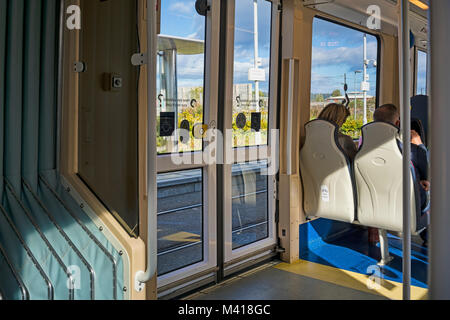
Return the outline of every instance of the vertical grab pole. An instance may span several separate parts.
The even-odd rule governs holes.
[[[411,141],[410,104],[410,40],[409,7],[409,0],[401,0],[401,46],[402,62],[401,66],[402,88],[401,99],[402,109],[402,117],[401,121],[402,125],[403,145],[403,300],[411,300],[411,209],[411,148],[410,139]]]
[[[363,58],[364,62],[363,67],[363,81],[367,83],[367,70],[368,66],[367,53],[367,34],[364,34],[363,41]],[[363,93],[363,103],[364,108],[363,113],[363,123],[365,126],[368,122],[367,115],[367,93],[366,88],[364,88]]]
[[[450,222],[449,207],[450,203],[448,194],[450,179],[450,172],[448,168],[450,161],[450,141],[448,137],[448,126],[450,119],[450,111],[448,107],[448,92],[450,77],[450,66],[448,62],[448,52],[450,45],[450,36],[449,32],[450,24],[448,17],[450,10],[450,1],[444,1],[432,0],[430,14],[431,26],[430,40],[431,65],[431,96],[431,123],[430,127],[433,131],[431,135],[431,175],[432,179],[431,218],[430,267],[430,299],[450,299],[450,278],[448,274],[450,266],[450,252],[449,248],[450,238],[449,228]]]
[[[288,176],[292,175],[292,144],[293,122],[294,96],[294,90],[295,72],[294,67],[295,69],[295,60],[290,58],[289,63],[289,69],[288,102],[287,126],[287,133],[286,166],[286,173]]]
[[[157,156],[156,152],[157,148],[156,144],[157,138],[156,130],[157,124],[156,119],[157,117],[155,104],[156,98],[156,69],[157,29],[156,23],[157,19],[156,14],[157,3],[156,0],[147,0],[147,85],[148,121],[148,139],[147,160],[148,166],[147,171],[148,211],[147,253],[147,267],[146,271],[137,271],[135,278],[135,290],[141,292],[144,288],[144,284],[149,281],[156,275],[157,265],[157,188],[156,184],[157,166]]]

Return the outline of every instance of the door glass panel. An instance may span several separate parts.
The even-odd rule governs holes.
[[[240,147],[267,145],[267,138],[269,115],[269,92],[271,49],[271,14],[272,6],[271,2],[263,0],[236,0],[235,27],[234,60],[233,95],[233,147]]]
[[[206,18],[197,13],[194,1],[161,0],[161,31],[158,38],[157,77],[157,86],[158,98],[156,102],[158,119],[158,129],[157,146],[159,154],[197,151],[202,150],[203,142],[199,135],[194,136],[203,123],[204,109],[204,83],[205,51],[205,32]]]
[[[202,169],[196,169],[169,173],[159,174],[157,178],[158,192],[158,274],[159,276],[182,268],[203,261],[203,183]]]
[[[417,75],[417,87],[416,94],[419,95],[427,95],[427,53],[419,50],[418,52]]]
[[[232,170],[232,232],[233,250],[256,242],[267,238],[269,233],[268,193],[268,181],[267,170],[268,166],[267,161],[257,161],[248,163],[234,164]]]
[[[130,64],[130,59],[133,54],[140,51],[137,30],[137,10],[136,1],[123,0],[101,1],[83,0],[81,4],[83,14],[83,25],[80,36],[80,60],[85,64],[85,71],[79,74],[78,155],[78,174],[103,203],[133,237],[139,235],[138,188],[138,88],[139,68]]]

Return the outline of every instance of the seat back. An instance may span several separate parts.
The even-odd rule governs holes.
[[[357,220],[363,225],[388,230],[401,232],[403,228],[403,203],[402,196],[403,192],[402,177],[403,159],[398,140],[399,132],[398,128],[390,124],[382,122],[375,122],[362,127],[363,143],[355,158],[354,165],[355,178],[357,194]],[[411,184],[411,231],[416,233],[418,217],[420,217],[420,201],[416,201],[416,194],[415,189],[417,186],[413,180],[413,174],[410,174]]]
[[[315,120],[305,124],[306,134],[306,139],[305,144],[300,153],[300,159],[301,175],[304,193],[304,210],[307,216],[312,217],[321,217],[336,220],[353,223],[355,219],[355,200],[350,161],[341,148],[338,139],[338,127],[330,122],[322,120]]]

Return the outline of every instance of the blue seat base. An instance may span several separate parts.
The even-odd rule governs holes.
[[[368,232],[367,228],[342,222],[333,221],[326,219],[318,219],[313,221],[300,225],[300,259],[336,268],[354,272],[366,275],[371,275],[373,268],[381,260],[381,255],[379,244],[375,245],[368,244]],[[412,274],[411,284],[418,287],[427,288],[428,249],[417,243],[413,242],[411,258]],[[394,258],[388,265],[381,268],[381,272],[384,279],[402,283],[402,240],[392,234],[388,234],[390,255]]]

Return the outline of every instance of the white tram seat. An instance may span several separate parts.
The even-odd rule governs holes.
[[[357,220],[363,225],[386,230],[401,232],[403,228],[402,172],[403,160],[399,136],[399,129],[391,124],[382,122],[374,122],[362,127],[363,143],[354,160],[354,169],[357,199]],[[423,215],[420,206],[419,184],[416,180],[412,165],[410,177],[411,181],[411,232],[415,234],[427,226],[427,219],[429,215]]]
[[[303,185],[303,205],[307,217],[318,217],[352,223],[385,230],[401,232],[403,228],[402,209],[402,155],[398,138],[399,134],[398,128],[388,123],[378,122],[372,123],[363,127],[363,144],[357,154],[353,164],[341,148],[338,139],[339,127],[325,120],[313,120],[305,125],[306,133],[306,139],[305,144],[300,153],[301,176]],[[411,187],[411,231],[416,234],[428,225],[428,215],[422,215],[418,190],[419,184],[414,179],[414,174],[412,170],[410,178],[412,182]]]
[[[338,141],[338,135],[339,129],[336,125],[324,120],[315,120],[305,124],[306,134],[306,142],[300,153],[301,176],[304,188],[304,209],[308,217],[320,217],[352,223],[355,221],[355,206],[354,185],[352,177],[352,170],[351,161],[342,150]]]

